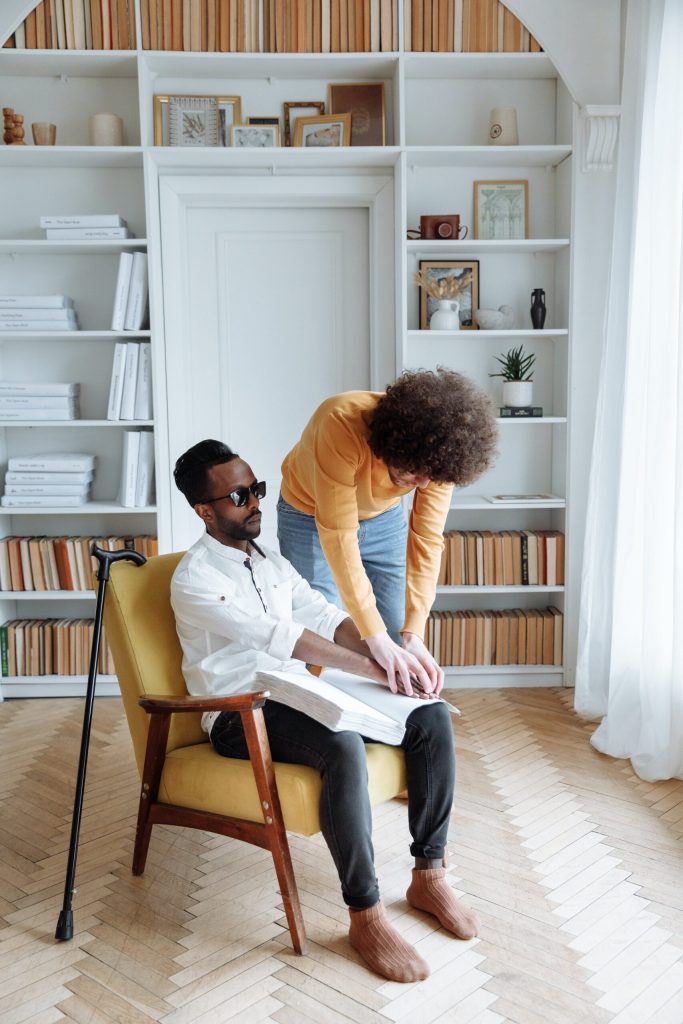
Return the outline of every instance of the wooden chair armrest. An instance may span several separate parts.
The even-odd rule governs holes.
[[[138,703],[149,714],[190,712],[223,711],[233,711],[237,712],[250,711],[263,706],[270,693],[266,690],[228,696],[212,696],[200,697],[187,695],[174,697],[161,695],[159,696],[149,695],[139,698]]]

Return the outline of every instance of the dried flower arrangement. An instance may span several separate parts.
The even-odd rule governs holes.
[[[413,273],[413,283],[420,287],[432,298],[436,300],[445,299],[458,299],[471,284],[472,272],[467,270],[459,276],[428,277],[423,270]]]

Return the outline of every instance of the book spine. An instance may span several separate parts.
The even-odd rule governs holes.
[[[124,342],[117,342],[115,347],[110,386],[107,414],[107,419],[112,420],[120,420],[123,391],[124,375],[126,360],[127,344]]]
[[[135,399],[134,419],[139,420],[152,419],[152,406],[151,343],[141,343],[140,347]]]
[[[136,386],[139,358],[139,344],[135,342],[129,342],[126,346],[125,364],[123,378],[123,389],[119,419],[124,420],[134,420]]]
[[[79,495],[86,494],[88,489],[88,485],[61,485],[50,483],[41,485],[9,484],[5,483],[5,495],[27,495],[31,496],[44,495],[60,496],[71,495]]]
[[[0,396],[24,396],[59,397],[72,397],[78,395],[80,391],[80,385],[76,382],[23,383],[17,382],[0,382]]]
[[[29,394],[22,396],[4,396],[0,395],[0,410],[29,409],[39,408],[46,409],[67,409],[73,412],[77,406],[77,402],[73,397],[65,396],[49,396]]]
[[[154,467],[154,434],[150,431],[144,431],[140,434],[135,499],[135,507],[145,507],[151,504],[153,499]]]
[[[56,421],[74,420],[79,418],[75,408],[67,409],[46,409],[36,406],[13,410],[7,409],[0,409],[0,422],[25,421],[37,420]]]
[[[46,240],[53,240],[116,240],[134,237],[127,227],[89,227],[75,228],[46,228]]]
[[[94,474],[90,472],[76,473],[19,472],[15,471],[8,471],[5,476],[5,484],[67,484],[84,486],[92,481]]]
[[[0,308],[0,323],[11,323],[19,321],[52,321],[62,323],[76,323],[76,312],[69,307],[40,309],[23,307]]]
[[[145,253],[136,252],[133,257],[131,277],[124,324],[124,330],[140,330],[146,321],[146,316],[148,296],[147,265],[147,257]]]
[[[112,317],[111,329],[115,331],[122,331],[124,327],[127,303],[133,263],[133,254],[122,252],[120,256],[119,267],[116,284]]]
[[[0,500],[3,507],[76,507],[85,503],[85,499],[80,496],[60,496],[56,497],[48,496],[8,496],[4,495]]]
[[[8,470],[15,472],[21,471],[42,472],[77,472],[92,471],[94,464],[94,457],[89,455],[84,457],[66,455],[62,458],[54,459],[46,459],[39,456],[13,457],[8,460]]]
[[[9,674],[8,651],[8,634],[7,625],[2,625],[0,628],[0,663],[1,673],[3,677],[7,677]]]
[[[0,295],[0,309],[5,309],[18,307],[23,309],[30,308],[45,308],[43,309],[55,308],[72,307],[73,303],[71,299],[64,295]]]
[[[75,320],[58,321],[52,320],[14,320],[0,322],[0,331],[4,332],[13,331],[31,331],[36,332],[47,331],[51,332],[56,331],[64,331],[77,332],[79,328]]]
[[[140,432],[132,431],[124,431],[123,440],[123,450],[121,476],[120,501],[123,507],[135,507],[139,449],[140,445]]]

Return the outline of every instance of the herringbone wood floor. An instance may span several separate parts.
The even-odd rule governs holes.
[[[601,757],[587,743],[591,728],[574,717],[568,690],[463,691],[453,695],[464,711],[457,725],[458,790],[451,831],[449,870],[453,883],[482,917],[481,937],[467,944],[454,939],[407,905],[403,897],[409,874],[405,803],[396,800],[376,810],[375,835],[378,872],[389,912],[432,965],[432,977],[418,985],[387,984],[367,971],[345,940],[346,919],[332,863],[321,837],[291,840],[310,945],[303,959],[292,954],[269,855],[255,848],[204,833],[156,828],[144,878],[133,878],[130,867],[138,782],[120,701],[96,701],[78,869],[74,939],[57,944],[52,937],[61,900],[83,703],[74,700],[12,701],[0,706],[0,852],[0,1021],[4,1024],[51,1024],[60,1020],[91,1024],[196,1024],[275,1022],[282,1024],[379,1024],[419,1020],[420,1024],[584,1024],[683,1024],[683,782],[642,784],[626,764]]]

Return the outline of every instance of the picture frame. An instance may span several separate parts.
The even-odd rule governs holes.
[[[200,147],[207,144],[213,146],[229,146],[230,128],[232,124],[241,122],[241,98],[237,96],[204,96],[154,95],[153,100],[153,130],[154,146],[178,145],[171,141],[169,129],[169,114],[172,100],[174,108],[184,106],[177,101],[191,101],[188,108],[192,110],[192,101],[210,101],[205,105],[212,108],[215,103],[217,128],[217,141],[208,143],[200,142],[189,143]]]
[[[419,269],[427,275],[428,279],[452,276],[459,277],[469,269],[472,274],[470,285],[459,299],[460,305],[460,330],[476,330],[475,310],[479,307],[479,260],[454,260],[419,260]],[[420,288],[420,330],[427,330],[429,326],[429,321],[432,314],[437,308],[435,300],[428,296],[424,289]]]
[[[332,115],[324,115],[316,117],[299,117],[296,122],[294,140],[294,147],[313,148],[333,148],[350,146],[352,116],[349,112]]]
[[[518,179],[516,180],[480,180],[473,183],[473,216],[474,238],[482,240],[507,240],[528,238],[528,180]]]
[[[299,116],[314,116],[316,113],[321,116],[325,114],[325,105],[324,101],[292,101],[283,103],[284,117],[284,146],[293,146],[294,129],[296,121]]]
[[[263,125],[237,124],[230,127],[230,143],[233,148],[272,148],[280,146],[280,132],[279,125]]]
[[[352,116],[351,146],[385,146],[386,140],[384,82],[374,82],[361,83],[329,83],[329,110],[331,114],[350,112]]]
[[[248,116],[246,122],[249,125],[271,125],[280,126],[280,118],[277,116]]]

